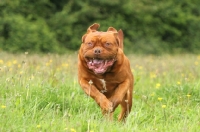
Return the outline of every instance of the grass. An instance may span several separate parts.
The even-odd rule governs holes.
[[[132,71],[135,77],[135,82],[133,104],[133,108],[125,124],[117,122],[117,117],[120,109],[117,109],[114,115],[115,117],[113,122],[107,121],[101,114],[100,108],[96,104],[91,98],[87,97],[78,84],[77,79],[77,56],[75,55],[29,55],[28,53],[16,55],[5,53],[0,53],[0,132],[35,132],[39,131],[44,132],[128,132],[148,132],[152,131],[167,132],[177,132],[181,131],[194,132],[200,131],[200,56],[196,55],[178,55],[174,56],[166,55],[157,57],[155,56],[142,56],[132,55],[128,56],[131,62]]]

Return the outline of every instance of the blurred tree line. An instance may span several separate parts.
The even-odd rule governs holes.
[[[100,23],[100,30],[106,31],[109,26],[113,26],[117,29],[123,29],[125,37],[124,43],[126,52],[133,53],[158,54],[163,53],[181,53],[185,52],[194,53],[200,53],[200,0],[169,0],[165,1],[157,0],[0,0],[0,50],[12,52],[22,52],[26,51],[33,52],[48,52],[65,53],[69,50],[77,50],[81,43],[81,38],[88,27],[95,22]]]

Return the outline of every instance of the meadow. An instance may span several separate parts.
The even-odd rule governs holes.
[[[149,132],[153,131],[164,132],[196,132],[200,130],[200,55],[196,55],[186,54],[173,56],[169,55],[156,56],[128,55],[129,60],[130,59],[132,71],[135,77],[133,104],[132,110],[125,123],[116,121],[119,113],[119,107],[115,112],[114,117],[114,121],[107,121],[102,115],[100,109],[95,102],[82,91],[77,81],[77,54],[61,55],[52,54],[40,55],[31,55],[27,52],[23,54],[10,54],[2,52],[0,55],[0,132],[88,132]]]

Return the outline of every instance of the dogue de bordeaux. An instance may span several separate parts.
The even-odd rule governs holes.
[[[112,120],[113,113],[117,106],[121,104],[121,112],[118,117],[118,120],[121,121],[125,119],[128,115],[131,110],[132,104],[132,96],[134,79],[131,70],[129,61],[123,52],[123,38],[124,38],[122,29],[118,31],[114,28],[110,26],[106,32],[97,31],[100,25],[96,23],[92,24],[87,30],[86,34],[82,35],[82,43],[79,51],[78,58],[78,76],[79,84],[86,94],[93,98],[96,102],[101,108],[103,115],[109,115],[108,117]]]

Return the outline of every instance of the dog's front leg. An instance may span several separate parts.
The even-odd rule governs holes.
[[[113,111],[122,101],[126,100],[125,96],[128,94],[131,94],[129,90],[130,86],[131,88],[131,83],[129,79],[126,79],[123,83],[119,84],[119,86],[115,89],[114,93],[109,99],[113,104]]]
[[[101,93],[93,84],[92,80],[89,81],[85,79],[81,79],[80,82],[79,82],[83,90],[84,90],[86,94],[93,98],[105,113],[109,113],[113,111],[113,106],[112,102],[107,99],[106,96]]]

